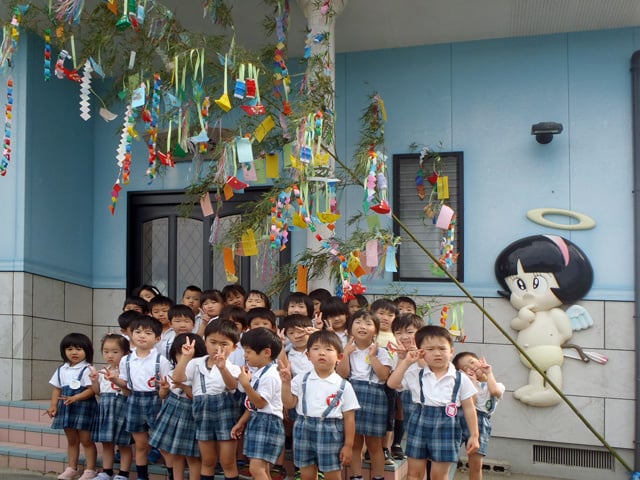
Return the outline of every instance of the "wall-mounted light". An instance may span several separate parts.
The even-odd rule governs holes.
[[[563,126],[561,123],[553,122],[541,122],[532,125],[531,130],[531,134],[535,135],[537,143],[543,144],[547,144],[551,142],[553,138],[553,135],[561,133],[563,130]]]

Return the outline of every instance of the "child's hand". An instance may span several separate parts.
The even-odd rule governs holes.
[[[282,341],[283,347],[286,345],[287,336],[284,328],[280,329],[277,329],[277,334],[281,341]]]
[[[306,334],[309,335],[317,331],[319,331],[320,330],[316,328],[312,326],[313,327],[304,327],[304,329],[303,329]]]
[[[354,337],[350,336],[344,348],[343,352],[344,356],[348,356],[356,350],[355,341]]]
[[[171,378],[166,376],[165,377],[161,377],[159,383],[159,388],[161,391],[168,392],[170,389],[170,384],[168,378]]]
[[[230,433],[232,438],[237,440],[238,439],[242,438],[243,433],[245,429],[245,425],[244,424],[236,423],[232,428]]]
[[[292,379],[292,376],[291,372],[290,367],[286,365],[280,359],[278,362],[278,367],[282,383],[290,383]]]
[[[327,319],[323,321],[324,327],[325,325],[326,330],[330,331],[334,331],[331,319]],[[320,312],[320,319],[322,314]]]
[[[411,351],[407,351],[404,361],[410,364],[411,364],[415,363],[424,358],[425,354],[425,350],[409,350]]]
[[[193,357],[195,353],[195,340],[191,340],[190,338],[187,338],[181,349],[182,355],[189,359],[193,358]]]
[[[473,437],[470,437],[467,442],[466,449],[467,454],[469,455],[476,452],[479,448],[479,440],[477,436]]]
[[[491,365],[487,363],[485,357],[483,357],[479,359],[480,364],[479,367],[486,375],[488,375],[492,373],[492,369]]]
[[[77,400],[76,396],[75,395],[71,396],[62,396],[62,394],[59,398],[64,401],[64,405],[70,405],[76,402]]]
[[[220,348],[213,357],[213,359],[214,363],[219,370],[220,370],[226,367],[226,360],[227,360],[224,354]]]
[[[119,370],[117,369],[111,370],[109,366],[106,366],[102,371],[104,378],[113,383],[119,378]]]
[[[89,377],[92,382],[97,381],[98,381],[99,375],[98,371],[93,366],[89,366]]]
[[[52,406],[48,408],[42,415],[46,414],[47,415],[51,418],[53,418],[56,416],[57,412],[57,406]]]
[[[340,451],[339,457],[341,462],[342,467],[343,466],[348,466],[351,464],[352,456],[352,448],[345,446],[344,445]]]
[[[377,356],[378,350],[378,345],[375,337],[374,337],[372,342],[368,349],[368,355],[370,358],[375,357]]]
[[[244,365],[241,369],[241,370],[238,376],[238,380],[239,384],[243,386],[245,388],[250,385],[251,375],[251,374],[247,365]]]
[[[184,391],[192,389],[191,388],[191,387],[182,382],[176,382],[171,376],[167,376],[171,382],[171,387],[181,389]]]
[[[316,329],[320,330],[323,328],[324,324],[322,318],[322,314],[323,313],[319,312],[314,316],[313,320],[313,324]]]

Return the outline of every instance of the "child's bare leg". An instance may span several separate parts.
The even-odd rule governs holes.
[[[342,478],[342,471],[340,470],[334,470],[336,471],[324,472],[324,476],[325,480],[341,480]],[[317,478],[318,477],[314,476],[313,479]],[[317,471],[316,474],[317,476]]]
[[[114,465],[115,458],[114,451],[115,447],[113,443],[107,442],[102,442],[102,463],[103,469],[112,469]]]
[[[431,471],[430,476],[431,480],[448,480],[449,470],[452,464],[449,462],[437,462],[431,461]]]
[[[184,480],[185,478],[186,458],[182,455],[177,455],[171,454],[165,451],[161,450],[161,452],[164,458],[167,459],[166,453],[169,456],[173,470],[173,476],[174,480]]]
[[[204,441],[200,440],[202,441],[198,441],[201,457],[201,475],[212,476],[215,474],[215,467],[218,460],[217,446],[215,441]]]
[[[474,453],[469,455],[468,459],[469,463],[469,480],[482,480],[482,473],[483,455],[476,453]]]
[[[220,463],[223,469],[225,477],[230,478],[234,478],[238,476],[238,471],[236,459],[236,440],[229,440],[227,441],[222,441],[218,442]]]
[[[78,468],[79,451],[80,445],[79,431],[75,429],[65,428],[64,430],[67,440],[67,444],[68,463],[71,468],[76,469]]]
[[[131,467],[132,461],[132,449],[130,445],[119,445],[118,448],[120,452],[120,471],[129,472]]]
[[[351,476],[362,476],[362,451],[364,442],[364,438],[362,435],[356,434],[354,438],[353,449],[352,448],[351,472]]]
[[[148,432],[136,432],[132,434],[135,445],[135,460],[136,466],[146,466],[148,463],[149,440],[149,436]]]
[[[383,451],[383,443],[384,437],[365,436],[364,437],[371,460],[371,477],[384,477],[384,469],[385,461]]]
[[[163,449],[159,449],[160,452],[164,460],[165,465],[169,472],[173,472],[174,480],[183,480],[184,474],[182,474],[182,477],[176,476],[174,468],[174,455]],[[184,463],[183,468],[184,470]]]
[[[423,480],[426,475],[427,459],[418,459],[409,457],[407,462],[408,468],[407,480]]]
[[[270,480],[271,478],[269,473],[270,467],[269,463],[261,459],[251,458],[249,464],[249,468],[252,478],[256,480]]]
[[[189,467],[189,480],[200,480],[201,470],[201,459],[198,457],[186,457],[186,460]]]
[[[97,451],[96,446],[91,437],[91,431],[87,430],[79,430],[78,433],[80,442],[83,447],[86,460],[86,469],[92,470],[96,470],[97,458]]]
[[[311,465],[306,467],[300,468],[300,480],[317,480],[318,472],[317,465]],[[325,480],[328,480],[328,473],[325,472]]]

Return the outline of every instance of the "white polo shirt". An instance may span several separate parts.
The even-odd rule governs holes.
[[[128,378],[127,365],[127,356],[123,356],[119,365],[119,376],[126,381],[132,391],[145,392],[151,392],[156,390],[156,365],[157,351],[153,348],[148,355],[142,358],[137,355],[137,351],[130,353],[130,365],[131,379]],[[172,365],[164,356],[160,355],[159,362],[159,377],[166,377],[173,369]]]
[[[99,377],[99,381],[100,393],[109,393],[122,394],[122,389],[109,380],[105,378],[104,374],[100,372]]]
[[[350,354],[350,368],[351,366],[350,380],[354,380],[371,381],[371,383],[376,383],[381,384],[385,383],[376,376],[375,371],[370,379],[372,369],[369,358],[368,348],[361,350],[356,347],[356,350]],[[382,365],[391,367],[391,360],[386,348],[378,347],[377,356]]]
[[[288,358],[290,365],[292,377],[295,377],[301,373],[305,373],[313,369],[313,365],[309,359],[307,355],[306,350],[302,352],[296,351],[295,349],[291,349],[288,354]]]
[[[410,390],[413,403],[422,403],[427,406],[445,406],[452,402],[452,396],[456,378],[456,368],[450,363],[447,371],[441,378],[437,379],[435,375],[428,366],[425,366],[422,380],[424,397],[424,402],[421,402],[419,376],[422,369],[417,364],[413,364],[406,372],[402,380],[402,384],[403,390]],[[473,383],[465,374],[461,373],[461,381],[459,390],[455,400],[457,406],[461,406],[461,400],[465,400],[471,397],[477,393],[476,389]]]
[[[227,388],[222,377],[220,370],[215,365],[209,370],[206,365],[209,356],[196,358],[189,361],[186,368],[186,373],[187,381],[192,387],[192,392],[194,396],[199,395],[216,395],[226,392]],[[240,372],[240,367],[230,362],[227,357],[226,366],[233,377],[237,379]],[[204,378],[206,392],[202,388],[202,379],[201,374]]]
[[[257,410],[259,412],[270,414],[283,418],[282,387],[282,382],[277,367],[273,362],[259,369],[252,373],[251,384],[256,391],[267,403],[265,407]],[[239,390],[244,391],[241,385],[239,385]],[[256,383],[259,383],[256,389]]]
[[[321,417],[323,413],[336,395],[340,388],[343,378],[334,372],[326,378],[320,378],[314,369],[308,376],[306,387],[306,395],[303,391],[303,382],[306,374],[297,375],[292,381],[291,386],[292,393],[298,398],[296,410],[299,415],[304,415],[304,406],[303,402],[306,403],[307,412],[307,416],[314,417]],[[337,405],[326,416],[326,418],[343,418],[343,412],[359,409],[360,407],[352,385],[347,381],[341,398]]]
[[[477,388],[476,406],[476,410],[489,414],[492,414],[501,398],[493,397],[490,393],[486,382],[479,382],[475,384]],[[502,394],[503,394],[506,388],[504,384],[500,383],[497,383],[497,387],[501,390]]]
[[[76,383],[81,372],[85,367],[89,367],[91,365],[85,360],[84,360],[72,366],[67,362],[58,368],[54,373],[49,382],[53,386],[57,388],[62,388],[65,386],[70,386],[75,389],[76,388],[91,386],[92,382],[89,376],[90,372],[88,368],[84,371],[77,386]],[[58,371],[60,380],[58,380]]]
[[[176,336],[175,332],[172,327],[162,332],[160,340],[155,346],[155,350],[169,360],[169,355],[170,349],[174,340]]]

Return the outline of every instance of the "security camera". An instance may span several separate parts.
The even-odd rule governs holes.
[[[551,142],[553,138],[553,135],[561,133],[563,131],[563,127],[561,123],[553,122],[538,122],[540,123],[533,124],[531,128],[531,134],[536,136],[537,142],[541,144],[547,144]]]

